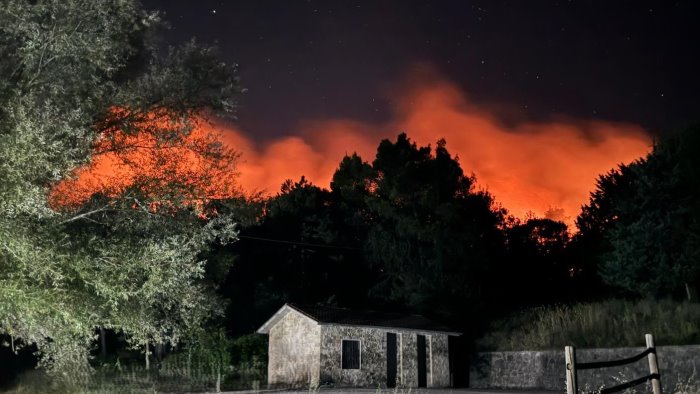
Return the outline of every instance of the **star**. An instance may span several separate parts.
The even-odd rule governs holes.
[[[211,11],[212,12],[210,13],[215,15],[217,12],[217,10],[216,9],[212,9]]]

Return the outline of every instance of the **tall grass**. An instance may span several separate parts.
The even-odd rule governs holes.
[[[49,376],[42,370],[31,370],[20,376],[16,385],[10,392],[17,393],[128,393],[181,392],[212,392],[217,390],[258,389],[265,386],[267,381],[267,338],[254,334],[230,340],[222,330],[214,330],[197,338],[179,349],[165,355],[162,360],[153,359],[150,370],[144,368],[142,355],[128,350],[119,351],[107,360],[93,359],[90,366],[82,364],[63,369],[57,375]]]
[[[656,345],[673,345],[700,344],[700,303],[680,303],[666,300],[660,301],[643,300],[639,301],[609,300],[603,302],[535,308],[518,313],[506,319],[495,322],[487,335],[477,341],[477,347],[481,350],[533,350],[560,349],[568,344],[581,348],[598,347],[644,346],[644,333],[653,333]]]
[[[141,365],[104,365],[95,369],[75,370],[64,375],[48,377],[42,370],[32,370],[21,376],[16,386],[8,392],[17,394],[54,392],[59,393],[139,393],[215,392],[219,380],[221,390],[254,389],[263,386],[266,381],[266,364],[262,362],[244,362],[219,369],[215,366],[189,361],[186,355],[174,354],[166,358],[161,365],[147,370]]]

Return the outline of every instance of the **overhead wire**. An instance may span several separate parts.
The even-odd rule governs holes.
[[[284,240],[252,236],[243,235],[239,235],[238,238],[244,239],[248,239],[260,241],[270,242],[286,244],[302,246],[322,248],[333,249],[358,250],[362,250],[362,248],[353,247],[336,245],[332,245],[322,244],[303,242]]]

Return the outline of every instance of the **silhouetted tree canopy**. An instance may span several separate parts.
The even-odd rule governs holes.
[[[607,281],[635,293],[659,297],[671,295],[696,280],[700,271],[700,256],[697,241],[700,235],[698,205],[700,180],[697,176],[697,152],[700,145],[696,135],[699,131],[690,129],[678,134],[664,138],[656,144],[653,151],[644,161],[640,161],[633,169],[636,173],[635,194],[628,200],[621,201],[619,205],[621,221],[611,231],[610,238],[613,248],[607,256],[602,272]]]
[[[343,158],[333,177],[330,191],[323,190],[302,179],[298,182],[286,181],[278,195],[266,202],[260,221],[242,231],[243,242],[230,247],[239,257],[231,273],[228,291],[233,300],[231,314],[249,310],[252,299],[270,313],[284,301],[332,304],[349,307],[377,309],[389,308],[424,313],[458,324],[464,323],[471,312],[483,307],[498,290],[491,285],[498,259],[502,259],[504,211],[495,206],[492,195],[474,189],[474,177],[464,175],[458,161],[449,154],[444,141],[439,141],[435,149],[418,146],[402,133],[395,141],[383,140],[378,147],[375,160],[370,165],[355,154]],[[251,291],[239,291],[241,285]]]
[[[700,146],[697,127],[692,127],[663,137],[655,144],[651,153],[645,158],[601,176],[596,191],[592,192],[590,204],[584,207],[577,221],[581,231],[580,237],[593,246],[593,256],[600,264],[599,271],[605,282],[628,293],[646,297],[693,296],[700,272],[699,226],[698,203],[700,196],[700,178],[698,174],[698,150]]]
[[[505,229],[507,258],[507,265],[501,269],[501,276],[507,284],[504,290],[508,290],[513,297],[509,297],[508,304],[521,306],[551,302],[555,300],[562,301],[571,296],[568,292],[574,268],[569,260],[566,249],[569,243],[570,235],[566,224],[546,218],[532,218],[523,222],[517,221]]]

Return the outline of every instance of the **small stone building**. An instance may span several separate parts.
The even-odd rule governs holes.
[[[293,304],[286,304],[256,332],[269,335],[268,383],[269,387],[315,387],[319,385],[329,385],[337,387],[449,387],[450,375],[448,337],[460,335],[421,316],[388,313],[355,311],[344,309],[319,306],[304,306]]]

